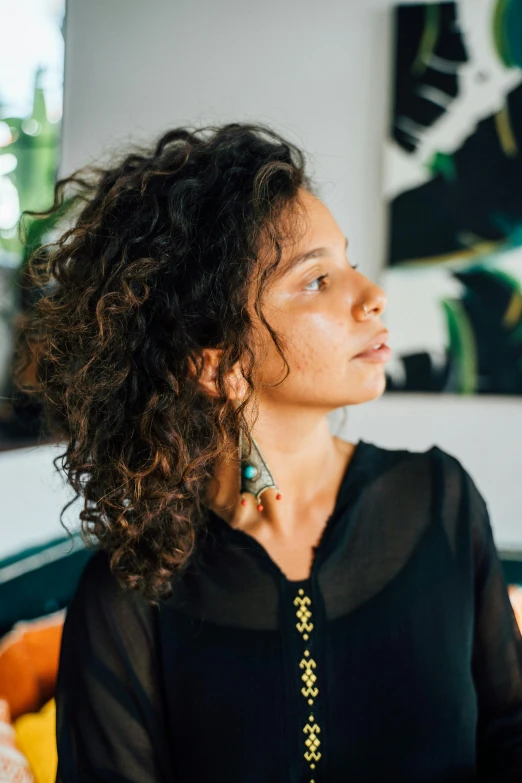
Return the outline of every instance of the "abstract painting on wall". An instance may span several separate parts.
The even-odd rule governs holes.
[[[460,0],[453,2],[401,5],[394,8],[394,63],[392,114],[385,150],[384,194],[388,205],[387,259],[380,281],[389,298],[385,321],[390,330],[394,357],[387,366],[387,391],[512,395],[522,394],[522,0]]]
[[[47,220],[25,221],[26,236],[21,230],[21,217],[25,210],[46,210],[52,205],[59,160],[63,101],[65,0],[26,0],[22,3],[0,0],[0,153],[0,452],[36,442],[42,433],[39,408],[16,396],[12,376],[14,333],[17,316],[23,309],[31,292],[21,284],[30,252],[47,240],[50,224]]]

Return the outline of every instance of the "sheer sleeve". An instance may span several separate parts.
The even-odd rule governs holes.
[[[58,769],[55,783],[161,783],[172,780],[157,676],[153,607],[142,599],[120,588],[109,569],[107,555],[99,550],[87,563],[65,618],[56,691]]]
[[[522,781],[522,638],[509,595],[501,562],[494,541],[487,504],[468,473],[464,470],[471,525],[471,537],[474,567],[475,618],[474,628],[473,671],[478,703],[477,756],[478,781],[492,783],[507,781]]]

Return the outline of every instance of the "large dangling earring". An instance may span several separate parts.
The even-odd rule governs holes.
[[[250,454],[247,453],[248,447],[247,441],[244,437],[242,428],[240,429],[239,438],[239,457],[240,473],[239,478],[240,494],[247,492],[255,496],[258,503],[257,510],[261,511],[265,509],[260,501],[261,494],[266,490],[270,488],[278,489],[266,462],[261,453],[255,439],[251,435],[252,443],[252,450]],[[282,495],[278,492],[275,499],[282,500]],[[244,497],[241,501],[242,505],[246,505],[247,501]]]

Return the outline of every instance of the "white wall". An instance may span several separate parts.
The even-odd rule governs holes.
[[[322,197],[350,239],[351,257],[368,277],[377,279],[382,263],[385,239],[385,209],[381,195],[381,145],[386,132],[390,90],[391,17],[389,0],[329,0],[321,5],[315,0],[222,0],[218,4],[209,0],[68,0],[64,131],[61,175],[107,153],[131,138],[142,142],[170,126],[239,120],[268,122],[307,150]],[[522,423],[520,399],[453,398],[449,396],[387,395],[374,402],[351,409],[345,436],[350,440],[365,439],[387,447],[424,449],[435,443],[458,457],[468,469],[488,502],[498,548],[522,548],[522,483],[519,479],[522,463],[517,441]],[[57,452],[45,446],[37,450],[0,455],[4,514],[30,536],[45,538],[50,530],[60,533],[59,510],[70,494],[56,484],[50,457]],[[34,507],[28,501],[27,486],[35,491]]]

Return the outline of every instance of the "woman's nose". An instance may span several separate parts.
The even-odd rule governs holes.
[[[373,285],[371,290],[366,289],[366,290],[362,292],[360,300],[360,310],[363,317],[368,318],[371,316],[374,318],[380,316],[385,309],[387,304],[387,297],[383,289],[376,285]]]

